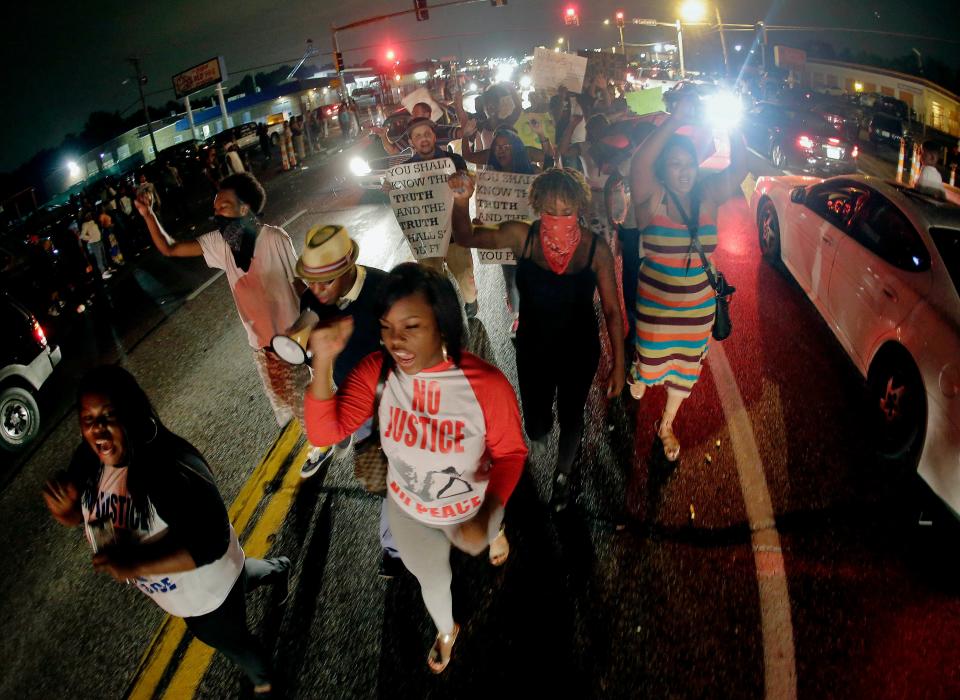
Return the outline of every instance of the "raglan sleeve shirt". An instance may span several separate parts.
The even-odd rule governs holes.
[[[354,432],[372,415],[376,389],[383,362],[382,352],[377,351],[364,358],[348,375],[343,386],[338,389],[332,398],[325,400],[316,399],[308,387],[305,395],[304,416],[308,440],[315,445],[330,445],[335,444]]]

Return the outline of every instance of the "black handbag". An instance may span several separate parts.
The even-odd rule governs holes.
[[[707,258],[698,236],[700,203],[698,194],[693,196],[691,216],[688,216],[675,194],[667,189],[667,191],[688,229],[691,239],[691,247],[697,251],[709,283],[715,293],[716,306],[714,323],[712,329],[712,335],[717,341],[722,341],[729,337],[732,331],[732,324],[729,311],[729,302],[736,288],[728,283],[722,272],[713,268]]]
[[[371,433],[368,437],[355,445],[354,464],[354,476],[364,487],[368,492],[382,496],[386,496],[386,479],[388,460],[382,449],[378,415],[380,402],[392,364],[389,357],[384,352],[384,360],[376,388],[373,410]]]

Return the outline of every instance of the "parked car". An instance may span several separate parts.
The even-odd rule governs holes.
[[[804,177],[760,177],[752,198],[762,256],[772,264],[785,267],[806,293],[866,381],[871,438],[882,462],[914,465],[927,484],[955,513],[960,513],[960,208],[896,183],[862,175],[824,179]]]
[[[883,145],[899,148],[902,137],[906,136],[903,119],[892,115],[880,113],[875,113],[870,119],[868,125],[868,138],[871,143],[878,146]]]
[[[779,169],[828,174],[856,172],[859,149],[856,143],[827,123],[821,115],[802,109],[771,102],[761,102],[743,115],[743,130],[748,144],[765,156]]]
[[[41,387],[50,376],[61,359],[60,347],[50,347],[43,329],[34,315],[16,302],[7,294],[0,294],[0,326],[3,330],[0,345],[0,450],[14,452],[26,448],[39,434],[41,418],[36,396]]]

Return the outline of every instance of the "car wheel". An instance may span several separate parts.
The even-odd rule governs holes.
[[[773,265],[778,267],[782,264],[779,222],[775,207],[772,201],[766,199],[758,209],[757,222],[760,251],[764,260]]]
[[[34,396],[27,390],[19,387],[8,387],[0,393],[0,449],[8,451],[18,451],[35,439],[39,431],[40,423],[40,412]]]
[[[785,158],[782,147],[779,143],[773,145],[771,152],[771,160],[774,166],[782,170],[786,165]]]
[[[914,467],[920,453],[925,435],[927,413],[926,394],[922,379],[913,361],[905,351],[890,351],[880,355],[869,370],[867,384],[867,408],[877,456],[885,461],[909,463],[910,468]]]

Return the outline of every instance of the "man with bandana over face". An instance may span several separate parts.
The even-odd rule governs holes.
[[[271,338],[291,327],[299,314],[299,296],[306,287],[295,277],[296,256],[290,237],[283,229],[259,222],[267,195],[258,181],[249,173],[239,173],[224,178],[214,199],[214,218],[219,229],[187,241],[175,241],[165,231],[153,211],[151,197],[146,193],[138,196],[135,204],[143,218],[155,246],[166,257],[203,257],[208,266],[224,271],[255,357],[258,370],[278,423],[282,427],[295,417],[303,425],[303,400],[305,388],[311,378],[307,365],[290,365],[277,356],[270,347]],[[312,450],[307,463],[314,467],[332,456],[333,451],[326,446]]]

